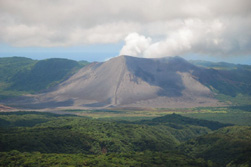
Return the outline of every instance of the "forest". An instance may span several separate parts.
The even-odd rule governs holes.
[[[170,114],[152,119],[132,121],[128,120],[121,120],[95,119],[87,117],[72,115],[59,115],[50,113],[34,112],[7,112],[0,114],[0,166],[192,166],[249,166],[251,163],[251,127],[247,126],[240,126],[228,123],[223,123],[188,117],[177,114]]]

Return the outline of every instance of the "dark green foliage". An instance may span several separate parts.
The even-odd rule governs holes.
[[[19,90],[26,91],[39,91],[47,88],[54,85],[69,76],[74,72],[81,67],[78,63],[78,62],[72,60],[62,59],[56,58],[58,59],[50,59],[38,61],[30,70],[22,71],[13,76],[14,77],[10,80],[14,83],[9,89]]]
[[[151,120],[149,120],[141,121],[141,123],[152,125],[166,124],[167,125],[171,126],[171,127],[179,129],[180,127],[180,125],[192,125],[206,127],[212,130],[216,130],[223,127],[230,126],[233,124],[224,124],[214,121],[209,121],[198,119],[186,117],[176,114],[172,113],[174,114],[167,115],[162,117],[158,117]]]
[[[189,112],[183,113],[184,116],[189,117],[200,119],[202,119],[212,121],[217,121],[221,123],[227,124],[231,124],[245,126],[251,126],[251,118],[250,105],[246,105],[244,106],[232,106],[226,107],[228,106],[222,107],[200,107],[193,109],[195,112]]]
[[[249,155],[251,154],[251,127],[244,127],[234,126],[232,127],[227,127],[219,130],[211,134],[206,135],[199,137],[184,144],[180,146],[180,150],[191,156],[199,158],[203,158],[207,160],[211,160],[219,164],[220,167],[232,162],[235,163],[239,162],[242,163],[250,162],[251,158]]]
[[[90,62],[83,60],[77,62],[82,66],[85,66],[89,64]]]
[[[168,134],[168,130],[159,130],[155,128],[139,126],[137,125],[125,125],[121,124],[91,121],[87,119],[65,118],[60,119],[30,128],[23,128],[1,129],[0,144],[1,151],[9,151],[15,149],[22,151],[37,151],[51,153],[76,153],[80,152],[85,153],[101,153],[104,148],[108,152],[117,152],[138,151],[142,151],[147,149],[152,150],[166,150],[173,149],[177,144],[174,137]]]
[[[49,113],[30,112],[2,112],[4,113],[0,113],[0,127],[6,127],[4,128],[15,127],[30,127],[46,122],[57,119],[59,117],[66,117],[70,115],[61,115]],[[73,116],[74,115],[70,116],[73,117]]]
[[[9,98],[9,97],[21,95],[21,94],[25,92],[19,92],[11,90],[6,90],[11,86],[12,82],[11,81],[12,77],[21,71],[25,71],[31,69],[32,67],[37,61],[28,58],[20,57],[12,57],[10,58],[0,58],[0,100],[3,99]]]
[[[118,122],[95,120],[82,117],[64,116],[57,116],[52,114],[36,113],[26,112],[20,113],[4,114],[0,115],[0,120],[2,125],[0,139],[0,147],[1,151],[9,151],[15,149],[21,151],[37,151],[51,153],[74,153],[78,152],[91,153],[101,153],[104,148],[108,152],[117,152],[140,151],[148,150],[159,151],[172,150],[181,142],[200,135],[208,133],[210,130],[206,128],[197,126],[181,125],[176,125],[180,127],[178,128],[167,125],[155,125],[153,126],[140,123]]]
[[[12,57],[10,58],[0,58],[0,99],[3,99],[15,96],[19,96],[25,93],[34,93],[51,87],[61,82],[66,79],[73,74],[82,67],[89,63],[86,61],[77,62],[72,60],[55,58],[43,60],[38,61],[26,58],[18,57]]]
[[[127,167],[131,166],[136,167],[150,167],[148,166],[155,167],[160,166],[165,167],[163,166],[182,167],[208,167],[214,164],[205,161],[201,159],[196,159],[179,154],[170,152],[162,152],[164,153],[145,151],[147,152],[137,152],[127,153],[113,154],[115,153],[109,154],[94,155],[76,154],[43,154],[39,152],[27,153],[28,152],[22,153],[18,151],[12,151],[10,152],[6,152],[0,153],[0,166],[22,166],[33,167],[42,166],[40,167],[49,166],[81,166],[104,167],[114,167],[121,166]]]
[[[251,67],[250,65],[246,65],[234,64],[222,62],[217,63],[206,61],[189,61],[192,63],[200,67],[207,68],[200,71],[197,71],[194,73],[198,78],[201,83],[204,84],[217,93],[218,93],[234,97],[238,95],[238,94],[251,95]]]
[[[207,121],[180,116],[176,114],[156,118],[149,120],[132,122],[120,121],[96,120],[83,117],[68,115],[58,115],[46,113],[26,112],[0,113],[0,166],[147,166],[209,166],[213,166],[240,165],[238,164],[250,165],[251,145],[251,127],[244,127],[232,126],[219,129],[227,125],[211,121]],[[211,131],[208,127],[212,129],[218,129],[218,131]]]
[[[242,106],[230,106],[229,108],[231,109],[244,111],[251,112],[251,105],[244,105]]]
[[[62,127],[56,128],[51,127],[45,128],[35,128],[27,130],[21,129],[8,129],[8,132],[2,130],[1,133],[2,133],[0,145],[2,151],[5,151],[17,149],[20,151],[26,151],[30,152],[35,151],[45,152],[52,153],[50,152],[57,153],[77,153],[79,152],[86,153],[91,147],[89,143],[94,140],[87,135],[74,131],[72,131],[70,126],[66,126]]]
[[[234,64],[222,62],[217,63],[206,61],[189,61],[192,63],[196,65],[197,66],[202,67],[202,70],[193,72],[195,73],[193,74],[198,77],[199,81],[203,84],[207,86],[213,91],[217,93],[234,97],[238,95],[238,94],[251,95],[251,67],[250,65],[246,65]]]
[[[238,158],[237,158],[233,160],[228,164],[226,165],[229,167],[240,167],[238,166],[243,167],[247,167],[251,166],[251,151],[247,151],[249,152],[244,152],[239,155]]]
[[[38,61],[27,58],[21,57],[12,57],[8,58],[0,58],[0,82],[9,82],[13,76],[20,72],[21,71],[30,69],[30,68]]]
[[[251,71],[249,70],[251,70],[251,66],[249,65],[234,64],[230,63],[222,62],[212,62],[208,61],[196,60],[193,60],[189,61],[189,62],[197,66],[202,67],[215,69],[222,70],[226,70],[243,69]]]
[[[3,127],[1,126],[5,127],[9,126],[11,123],[10,122],[0,118],[0,126]]]
[[[217,93],[231,96],[235,96],[239,94],[251,95],[251,70],[242,69],[228,70],[224,70],[206,69],[202,69],[198,71],[195,71],[193,74],[198,77],[198,80],[203,84],[207,86],[213,91]]]

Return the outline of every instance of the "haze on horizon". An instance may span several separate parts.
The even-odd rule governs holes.
[[[171,56],[181,56],[187,59],[198,59],[216,61],[223,61],[235,63],[251,64],[251,1],[247,0],[224,0],[220,1],[212,0],[179,0],[175,1],[167,0],[158,0],[154,1],[146,0],[120,0],[122,1],[110,0],[105,1],[97,0],[77,0],[73,1],[61,0],[52,1],[48,0],[22,0],[18,1],[12,0],[0,0],[0,57],[13,56],[21,56],[30,57],[36,59],[42,59],[52,57],[61,57],[78,60],[99,61],[103,61],[109,58],[122,54],[147,58]]]

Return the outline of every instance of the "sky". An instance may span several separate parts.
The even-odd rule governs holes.
[[[59,57],[77,60],[100,61],[104,61],[116,56],[125,55],[148,58],[155,58],[173,56],[179,56],[189,59],[194,59],[216,61],[221,61],[244,64],[251,64],[251,0],[245,0],[161,0],[71,0],[0,0],[0,57],[20,56],[29,57],[35,59],[44,59],[54,57]]]

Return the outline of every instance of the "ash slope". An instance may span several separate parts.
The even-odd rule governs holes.
[[[194,74],[200,74],[201,69],[191,64],[185,60],[179,57],[152,59],[138,58],[127,56],[120,56],[103,63],[93,63],[83,68],[78,72],[67,80],[60,84],[50,92],[38,95],[37,100],[34,101],[34,104],[44,104],[41,106],[49,106],[58,107],[62,106],[81,107],[144,107],[167,108],[177,108],[203,106],[216,106],[221,105],[214,97],[213,93],[205,86],[199,82],[199,79]]]

